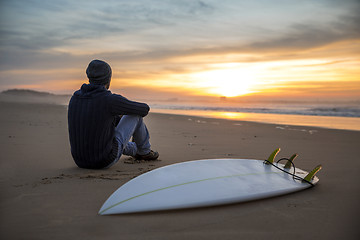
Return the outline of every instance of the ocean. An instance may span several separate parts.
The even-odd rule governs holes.
[[[186,101],[174,98],[164,101],[160,101],[135,99],[135,101],[145,102],[149,104],[152,112],[172,114],[177,114],[202,117],[225,119],[266,123],[279,124],[279,128],[294,126],[300,126],[317,127],[360,131],[360,99],[355,101],[270,101],[233,101],[225,99],[206,101]],[[66,106],[69,101],[70,95],[59,95],[29,90],[19,90],[16,89],[0,92],[0,101],[31,102],[60,104]]]
[[[355,130],[360,131],[360,101],[326,102],[309,102],[303,101],[291,102],[287,101],[269,102],[237,102],[239,103],[205,102],[201,103],[197,102],[181,102],[177,101],[173,102],[157,102],[150,105],[153,112],[173,114],[226,119],[267,123],[286,125],[290,125],[350,130]]]

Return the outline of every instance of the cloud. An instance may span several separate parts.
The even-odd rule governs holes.
[[[277,89],[282,89],[283,92],[288,92],[295,93],[300,96],[313,95],[318,95],[319,97],[323,95],[331,96],[339,95],[351,97],[357,97],[360,90],[360,81],[342,81],[340,85],[339,82],[333,81],[313,81],[309,82],[299,81],[297,82],[292,82],[285,85],[278,84]]]
[[[2,15],[1,19],[4,24],[2,24],[0,30],[2,38],[1,45],[8,47],[12,46],[15,48],[38,50],[70,45],[76,40],[92,39],[95,43],[97,40],[102,41],[108,37],[115,36],[121,38],[125,35],[133,34],[137,35],[139,32],[161,27],[175,27],[181,22],[191,21],[201,15],[207,14],[212,11],[212,6],[201,1],[188,1],[187,3],[175,1],[159,1],[157,2],[146,0],[141,1],[46,1],[5,1],[4,7],[1,11]]]
[[[360,39],[360,16],[358,15],[352,16],[342,16],[338,21],[326,24],[327,25],[314,25],[310,23],[300,23],[294,24],[289,28],[287,33],[282,36],[270,40],[258,41],[251,44],[248,46],[252,49],[270,50],[273,49],[279,50],[280,49],[302,49],[304,50],[324,46],[336,42],[349,40]]]

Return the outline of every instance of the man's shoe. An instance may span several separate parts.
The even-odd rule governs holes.
[[[154,160],[158,159],[159,155],[159,153],[155,151],[151,150],[148,154],[142,155],[137,154],[134,156],[136,160],[145,160],[149,161],[150,160]]]

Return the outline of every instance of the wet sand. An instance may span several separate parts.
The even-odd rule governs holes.
[[[359,239],[360,231],[358,227],[360,194],[359,179],[360,131],[337,130],[309,127],[279,125],[152,113],[144,119],[150,130],[152,147],[160,152],[160,160],[151,162],[135,162],[125,156],[112,168],[105,170],[89,170],[77,168],[71,157],[67,129],[67,112],[64,106],[48,104],[0,102],[0,146],[1,150],[0,183],[1,188],[0,211],[0,239],[185,239]],[[193,209],[109,216],[99,216],[97,213],[104,201],[120,186],[141,173],[163,166],[178,162],[200,159],[215,158],[241,158],[264,159],[277,147],[283,148],[278,157],[288,157],[296,151],[299,155],[295,166],[308,171],[321,162],[323,170],[317,174],[321,181],[316,187],[296,193],[264,200],[221,206]]]

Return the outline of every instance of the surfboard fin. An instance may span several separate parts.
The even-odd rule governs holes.
[[[290,169],[292,165],[292,162],[296,159],[294,158],[298,157],[298,153],[297,155],[296,153],[292,155],[289,159],[284,167],[286,169]]]
[[[282,149],[278,148],[274,150],[268,158],[266,164],[273,164],[274,160],[276,156],[280,151]]]
[[[311,182],[311,181],[317,172],[321,170],[322,166],[320,165],[317,166],[310,172],[308,174],[304,179],[304,181]]]

